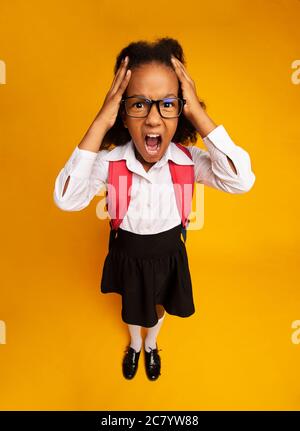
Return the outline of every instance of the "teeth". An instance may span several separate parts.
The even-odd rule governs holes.
[[[159,148],[160,146],[158,145],[154,148],[149,148],[146,144],[146,149],[149,154],[153,154],[153,155],[158,153]]]
[[[148,134],[145,136],[156,138],[154,137],[158,137],[161,135],[157,134]]]

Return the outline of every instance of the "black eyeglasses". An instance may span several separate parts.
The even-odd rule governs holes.
[[[122,99],[120,102],[124,104],[126,113],[130,116],[137,118],[142,118],[147,117],[153,104],[156,104],[159,114],[164,118],[174,118],[179,117],[182,112],[183,107],[186,103],[185,99],[174,97],[168,97],[163,99],[155,100],[150,99],[140,96],[129,96]]]

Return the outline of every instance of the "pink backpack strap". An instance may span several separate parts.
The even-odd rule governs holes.
[[[183,234],[185,238],[186,234],[185,230],[188,225],[189,221],[188,217],[191,211],[192,203],[192,199],[194,191],[194,184],[195,180],[194,173],[194,165],[179,165],[175,163],[171,160],[169,160],[169,166],[174,186],[176,201],[177,205],[181,218],[184,231]],[[189,150],[182,145],[176,142],[177,147],[180,148],[192,161],[192,156]]]
[[[111,244],[112,238],[116,236],[117,230],[127,212],[130,201],[131,195],[129,191],[132,184],[132,172],[127,167],[126,160],[109,161],[108,182],[107,181],[108,189],[106,194],[107,210],[110,216],[111,235],[109,244]],[[182,233],[186,241],[186,228],[189,222],[188,216],[191,212],[192,198],[194,190],[194,165],[178,165],[169,159],[169,167],[175,191],[176,202],[181,216],[182,224]],[[178,143],[175,144],[191,159],[192,157],[188,149]]]
[[[108,184],[107,197],[107,210],[109,214],[111,219],[110,221],[111,229],[116,232],[124,217],[127,211],[129,204],[131,196],[129,190],[132,184],[132,172],[127,168],[126,164],[126,160],[120,160],[116,161],[109,161],[108,179],[107,186]]]

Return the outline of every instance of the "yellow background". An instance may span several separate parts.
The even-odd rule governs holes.
[[[0,86],[2,221],[0,320],[6,323],[6,344],[0,345],[0,409],[141,410],[300,409],[300,344],[292,343],[292,322],[300,318],[299,263],[299,210],[300,86],[292,83],[292,62],[300,57],[300,2],[296,0],[251,1],[160,1],[147,3],[139,1],[25,1],[2,1],[0,20],[0,56],[7,68],[6,84]],[[196,84],[198,95],[206,101],[208,113],[217,124],[223,124],[234,141],[249,152],[256,182],[248,194],[233,195],[210,188],[205,188],[205,219],[203,229],[188,232],[187,246],[193,283],[196,313],[188,318],[167,315],[158,338],[163,373],[157,382],[149,382],[145,374],[142,354],[136,378],[126,381],[121,374],[121,362],[129,337],[126,324],[121,320],[121,298],[117,294],[105,295],[99,292],[100,275],[107,248],[109,225],[96,217],[97,196],[83,212],[63,212],[54,205],[53,196],[55,178],[82,137],[101,106],[112,81],[115,58],[121,49],[132,41],[165,36],[177,38],[184,48],[189,72]],[[206,148],[200,138],[197,145]]]

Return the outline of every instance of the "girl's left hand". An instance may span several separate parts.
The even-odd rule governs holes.
[[[181,84],[183,98],[187,100],[183,108],[183,112],[187,119],[194,125],[194,119],[196,119],[200,111],[203,109],[199,101],[196,91],[196,87],[194,82],[187,72],[183,64],[173,55],[171,55],[171,60],[178,78]]]

